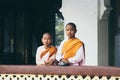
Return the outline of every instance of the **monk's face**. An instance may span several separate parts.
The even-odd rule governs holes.
[[[66,28],[66,33],[69,39],[70,38],[74,38],[75,37],[76,29],[71,25],[67,25]]]
[[[51,35],[47,34],[44,34],[42,38],[42,42],[44,46],[49,47],[52,42],[52,40]]]

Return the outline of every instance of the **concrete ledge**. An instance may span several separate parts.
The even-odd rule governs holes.
[[[120,76],[120,68],[118,67],[109,67],[105,66],[107,67],[99,66],[79,66],[75,67],[71,66],[44,66],[28,65],[0,65],[0,74],[40,74],[47,75],[45,74],[50,75],[82,75],[97,76]]]

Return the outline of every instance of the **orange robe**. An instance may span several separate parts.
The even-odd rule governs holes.
[[[67,60],[68,60],[68,58],[74,57],[78,49],[82,46],[83,46],[83,41],[82,43],[79,39],[75,38],[71,38],[73,39],[70,39],[64,43],[62,50],[62,54],[64,55],[64,59]]]
[[[57,48],[53,46],[51,46],[51,47],[46,49],[46,50],[42,52],[40,56],[42,58],[48,51],[50,53],[49,56],[48,60],[53,54],[55,54],[57,52]]]

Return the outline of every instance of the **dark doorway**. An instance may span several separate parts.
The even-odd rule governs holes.
[[[12,64],[16,65],[21,64],[35,64],[35,55],[36,49],[40,44],[41,46],[41,37],[44,32],[51,32],[53,36],[55,35],[55,14],[58,13],[59,13],[59,8],[60,10],[62,1],[60,0],[4,0],[0,1],[0,64]],[[52,38],[54,38],[54,42],[55,41],[55,37]]]
[[[110,0],[110,2],[112,9],[109,16],[109,65],[112,66],[120,66],[120,37],[119,39],[120,33],[120,0]]]

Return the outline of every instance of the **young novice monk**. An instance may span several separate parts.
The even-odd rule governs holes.
[[[42,39],[41,40],[43,44],[43,45],[38,47],[37,49],[36,56],[36,64],[39,65],[53,65],[54,59],[55,61],[55,57],[57,50],[57,48],[56,47],[51,45],[52,41],[52,35],[49,33],[44,33]]]
[[[66,65],[75,66],[79,66],[84,65],[85,61],[85,60],[84,45],[82,41],[81,41],[77,38],[75,37],[76,31],[77,33],[76,26],[74,23],[68,23],[66,26],[66,33],[68,37],[68,39],[67,40],[63,40],[60,45],[58,49],[58,51],[56,55],[56,60],[58,61],[58,65],[63,66],[68,66]]]

